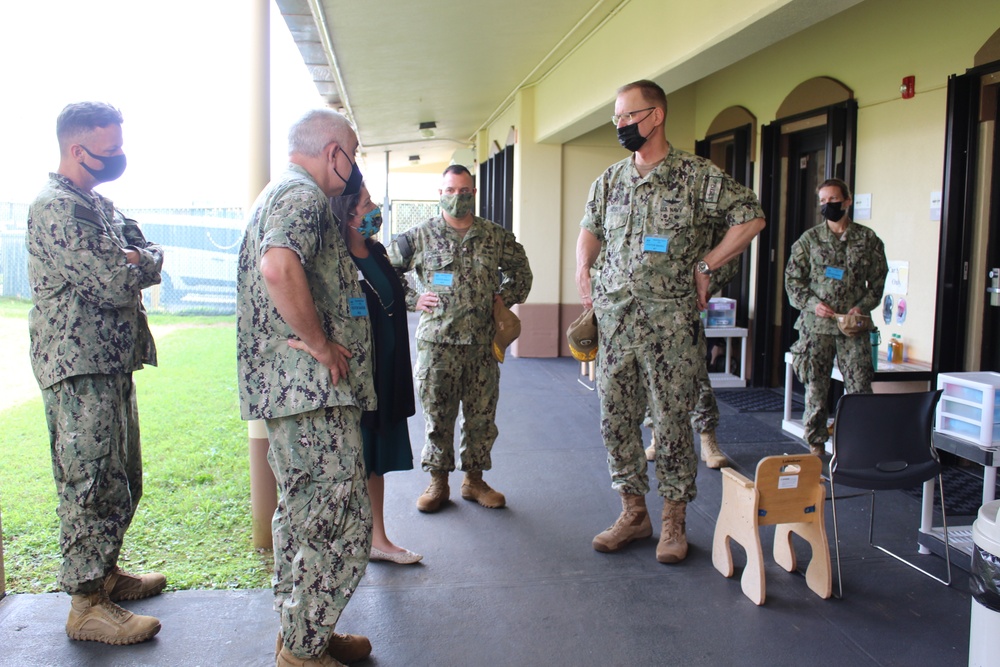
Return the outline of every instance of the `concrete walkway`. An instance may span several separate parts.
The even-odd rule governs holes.
[[[720,473],[700,467],[698,499],[688,509],[689,558],[678,566],[660,565],[653,557],[659,528],[654,520],[654,536],[611,555],[593,551],[590,539],[614,521],[621,506],[610,485],[598,424],[597,395],[577,383],[578,364],[570,359],[528,360],[509,358],[503,366],[498,440],[488,481],[507,495],[509,508],[491,511],[457,497],[462,473],[451,475],[453,501],[436,515],[419,514],[413,503],[428,481],[420,470],[387,476],[387,524],[394,541],[426,556],[416,567],[373,563],[337,629],[370,636],[375,653],[363,665],[386,667],[627,666],[704,665],[823,666],[966,665],[970,600],[965,572],[955,569],[955,585],[946,588],[867,547],[867,500],[840,503],[846,599],[822,600],[809,591],[801,574],[787,574],[766,553],[767,601],[758,608],[742,594],[738,579],[724,579],[711,565],[711,541],[720,502]],[[64,594],[13,595],[0,602],[0,666],[272,666],[277,619],[268,590],[175,592],[129,605],[133,611],[159,616],[164,628],[153,641],[126,648],[68,640],[63,629],[69,602]],[[721,403],[720,443],[739,469],[750,476],[760,456],[806,450],[779,430],[780,413],[741,413]],[[879,515],[891,544],[914,551],[920,503],[902,493],[890,492],[881,497]],[[410,424],[418,461],[423,423],[418,415]],[[654,490],[647,498],[651,513],[658,517],[661,503]],[[744,561],[740,548],[734,547],[738,576]],[[929,566],[943,568],[943,560],[926,555]],[[800,565],[809,561],[808,547],[801,546]],[[767,546],[773,532],[765,527],[761,541]],[[832,520],[827,502],[828,531],[832,546]]]

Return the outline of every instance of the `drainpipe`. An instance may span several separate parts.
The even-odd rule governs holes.
[[[248,108],[249,112],[248,198],[245,210],[248,215],[257,196],[267,184],[270,178],[270,53],[269,30],[270,0],[252,0],[248,62],[250,77]],[[248,423],[250,488],[253,544],[255,548],[273,549],[271,521],[277,505],[277,488],[275,478],[267,460],[269,443],[265,423],[259,419]]]

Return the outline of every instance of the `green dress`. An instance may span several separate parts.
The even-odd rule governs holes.
[[[413,460],[406,418],[393,421],[388,417],[392,412],[384,402],[390,401],[392,396],[394,347],[396,343],[393,322],[393,317],[406,317],[405,303],[394,302],[390,277],[385,275],[372,255],[365,258],[353,257],[365,279],[378,295],[379,307],[372,309],[369,315],[373,329],[378,331],[383,344],[375,349],[375,384],[379,405],[380,422],[376,429],[362,425],[363,451],[366,468],[369,474],[381,475],[393,471],[412,470]]]

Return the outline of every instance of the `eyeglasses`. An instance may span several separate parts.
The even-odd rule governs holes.
[[[443,193],[447,195],[461,194],[463,195],[470,194],[474,191],[472,188],[464,187],[456,190],[455,188],[449,187],[443,190]]]
[[[626,120],[626,124],[632,124],[634,121],[634,116],[637,114],[655,109],[655,106],[620,114],[615,114],[611,117],[613,124],[617,127],[622,119]]]

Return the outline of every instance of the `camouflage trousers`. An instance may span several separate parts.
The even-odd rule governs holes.
[[[869,335],[851,337],[837,334],[816,334],[800,329],[798,340],[792,345],[793,367],[799,379],[805,386],[805,407],[803,416],[804,438],[809,445],[823,446],[829,438],[827,424],[828,414],[827,403],[831,379],[831,374],[835,356],[844,380],[845,393],[872,393],[871,385],[874,373],[871,360],[871,347]]]
[[[324,652],[339,618],[366,570],[370,552],[372,519],[363,460],[360,427],[361,410],[355,407],[342,406],[323,408],[302,414],[266,420],[270,443],[268,459],[279,486],[278,505],[272,521],[275,570],[273,582],[275,599],[274,607],[279,613],[284,644],[296,656],[302,658],[316,657]]]
[[[719,423],[720,415],[717,403],[708,373],[707,365],[702,364],[699,370],[697,383],[697,401],[690,415],[690,425],[697,433],[714,432],[717,428]]]
[[[651,416],[656,443],[655,467],[659,494],[666,499],[688,502],[695,498],[697,463],[689,417],[696,403],[699,374],[705,372],[705,346],[697,313],[688,316],[678,313],[654,334],[643,327],[622,327],[608,335],[602,327],[599,333],[598,369],[598,389],[601,407],[601,433],[606,447],[613,488],[621,493],[645,495],[650,489],[640,427],[647,407]]]
[[[137,405],[131,373],[107,375],[84,375],[68,378],[42,391],[49,434],[53,473],[57,490],[62,562],[58,579],[60,587],[70,595],[94,592],[117,563],[125,534],[131,522],[142,494],[142,466]]]
[[[417,339],[417,361],[414,373],[425,422],[425,443],[421,457],[423,470],[451,472],[456,469],[454,447],[455,422],[459,420],[461,436],[459,451],[462,470],[468,473],[491,469],[491,450],[498,434],[495,420],[499,391],[499,369],[490,345],[455,345],[434,343]]]
[[[690,423],[693,430],[698,433],[714,432],[718,426],[720,418],[718,406],[706,367],[698,376],[698,384],[697,401],[694,408],[690,414]],[[647,407],[646,415],[642,425],[652,429],[652,417]]]

